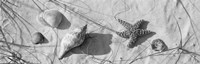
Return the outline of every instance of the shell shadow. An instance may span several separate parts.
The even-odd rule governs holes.
[[[133,48],[137,46],[142,44],[143,43],[149,38],[156,34],[157,33],[153,32],[147,35],[138,37],[137,39],[138,39],[134,45],[130,47],[132,47]]]
[[[45,36],[44,39],[41,43],[37,43],[40,44],[48,44],[49,42],[49,41]]]
[[[71,25],[71,24],[67,18],[62,14],[63,16],[62,15],[62,20],[57,28],[60,29],[65,30],[63,29],[68,29]]]
[[[89,38],[86,37],[86,38],[83,44],[70,50],[70,51],[65,54],[64,58],[67,57],[71,56],[73,54],[80,54],[95,55],[101,55],[109,53],[111,50],[110,46],[108,46],[112,43],[111,38],[112,40],[112,35],[110,34],[106,34],[92,33],[87,34],[91,37]]]

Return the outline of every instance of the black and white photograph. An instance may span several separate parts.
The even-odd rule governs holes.
[[[200,64],[200,0],[0,0],[0,64]]]

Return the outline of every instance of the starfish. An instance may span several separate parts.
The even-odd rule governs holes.
[[[146,35],[152,33],[152,31],[144,29],[142,29],[140,28],[141,24],[145,21],[143,20],[141,20],[137,22],[133,25],[127,22],[120,19],[118,19],[118,22],[126,28],[126,30],[121,32],[116,32],[116,34],[123,38],[130,39],[130,40],[127,46],[130,48],[132,48],[133,44],[136,42],[138,37],[141,36]]]

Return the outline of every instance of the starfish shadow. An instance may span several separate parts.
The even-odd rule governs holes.
[[[86,38],[83,44],[70,50],[70,51],[65,54],[64,58],[67,57],[71,56],[73,54],[80,54],[95,55],[101,55],[109,53],[111,50],[110,46],[108,46],[112,43],[111,38],[112,40],[112,35],[110,34],[103,34],[93,33],[89,33],[89,36],[92,38]]]
[[[63,29],[68,29],[71,25],[71,24],[68,19],[62,14],[63,15],[62,18],[62,19],[58,27],[56,28],[60,29],[65,30]]]

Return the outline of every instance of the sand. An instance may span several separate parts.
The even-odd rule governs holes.
[[[198,64],[200,59],[200,42],[199,40],[200,36],[199,32],[200,29],[198,24],[200,24],[199,19],[200,13],[199,9],[199,5],[200,1],[196,0],[63,0],[59,0],[60,3],[50,2],[46,0],[34,0],[42,10],[39,9],[35,3],[31,0],[15,0],[17,1],[7,0],[14,4],[5,3],[15,11],[14,15],[10,10],[6,8],[5,10],[9,10],[10,16],[4,12],[1,7],[1,19],[8,19],[6,20],[1,20],[0,24],[3,28],[7,40],[8,45],[10,45],[11,49],[18,51],[22,56],[21,58],[25,60],[30,63],[49,64],[113,64],[175,64]],[[88,24],[88,28],[87,32],[90,33],[93,38],[87,39],[82,45],[78,47],[73,49],[67,53],[65,58],[59,61],[57,55],[59,51],[60,42],[64,35],[68,32],[75,28],[81,27]],[[133,24],[142,19],[149,21],[143,26],[148,30],[155,32],[156,33],[143,36],[138,39],[137,44],[134,48],[127,48],[128,39],[123,38],[118,36],[112,31],[105,28],[106,27],[112,29],[116,31],[122,31],[126,29],[123,26],[117,22],[117,19],[122,19],[129,23]],[[39,23],[37,17],[41,12],[43,10],[47,10],[48,9],[55,9],[61,12],[66,18],[62,18],[62,22],[58,28],[53,28],[43,25]],[[160,52],[152,50],[151,45],[153,40],[158,38],[163,40],[170,50],[164,52]],[[35,32],[41,32],[49,41],[49,43],[35,45],[31,43],[31,34]],[[11,60],[6,59],[3,54],[0,54],[1,59],[0,63],[7,63]],[[84,18],[90,18],[97,23],[101,25],[106,26],[104,28],[93,23],[89,20]],[[5,43],[1,42],[0,44],[3,48],[7,48]],[[78,13],[69,12],[69,6],[74,11]],[[57,50],[55,50],[56,44],[57,42],[58,44]],[[4,36],[1,34],[1,41],[4,41],[2,37]],[[182,42],[182,47],[176,48],[181,44]],[[67,5],[66,8],[63,4]],[[4,50],[2,53],[6,53]],[[55,55],[54,50],[56,53]],[[57,35],[58,33],[58,39]]]

